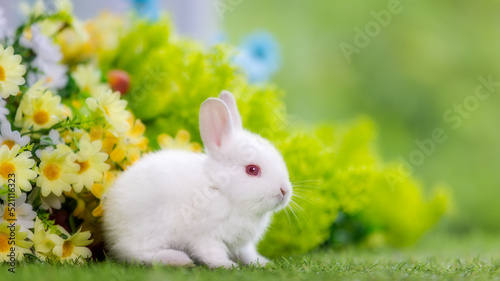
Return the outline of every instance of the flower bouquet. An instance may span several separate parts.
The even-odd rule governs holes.
[[[43,260],[79,263],[92,256],[91,245],[99,245],[102,240],[99,234],[99,219],[102,214],[100,199],[117,175],[148,150],[148,140],[144,136],[145,126],[127,107],[127,101],[121,99],[121,93],[113,90],[110,84],[103,81],[94,57],[82,55],[88,61],[77,65],[65,60],[70,57],[65,45],[58,44],[58,40],[80,40],[85,43],[89,54],[97,54],[96,49],[91,50],[89,35],[94,23],[84,25],[74,18],[66,7],[59,7],[55,13],[47,13],[39,1],[34,9],[27,12],[28,20],[11,36],[2,36],[0,48],[0,91],[2,98],[0,106],[1,137],[0,176],[2,206],[0,229],[1,261],[21,260],[27,255]]]

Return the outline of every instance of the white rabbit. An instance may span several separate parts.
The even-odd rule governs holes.
[[[106,243],[111,255],[122,261],[188,266],[193,265],[193,260],[214,267],[233,268],[237,263],[263,265],[269,262],[256,251],[256,245],[268,226],[273,212],[286,207],[292,195],[292,187],[283,158],[271,143],[257,135],[244,130],[234,97],[230,92],[223,91],[219,98],[209,98],[200,107],[200,133],[206,149],[206,154],[177,150],[163,150],[147,155],[127,169],[105,195],[104,202],[103,226]]]

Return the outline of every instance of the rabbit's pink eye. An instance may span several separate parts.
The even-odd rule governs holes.
[[[246,166],[246,173],[251,176],[258,176],[260,173],[260,167],[256,165],[250,165]]]

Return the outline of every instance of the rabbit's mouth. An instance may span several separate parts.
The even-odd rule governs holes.
[[[284,208],[288,205],[289,201],[289,197],[287,196],[281,196],[283,197],[279,198],[275,208],[276,212],[278,210],[280,210]]]
[[[281,209],[287,206],[291,197],[291,190],[287,188],[281,187],[280,189],[280,193],[276,195],[276,196],[278,202],[277,203],[276,209]]]

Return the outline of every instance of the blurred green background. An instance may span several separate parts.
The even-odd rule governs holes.
[[[384,159],[397,161],[402,157],[408,160],[411,153],[419,148],[414,141],[431,138],[434,129],[442,128],[448,137],[444,143],[437,144],[434,152],[419,166],[415,167],[414,175],[428,187],[438,182],[447,183],[453,190],[455,205],[451,214],[439,225],[442,230],[463,233],[474,231],[500,232],[500,131],[498,127],[500,119],[500,90],[496,90],[488,99],[479,102],[477,110],[472,110],[456,130],[442,117],[446,112],[473,95],[479,84],[478,77],[490,77],[494,81],[500,81],[500,68],[497,62],[500,51],[500,1],[429,1],[397,1],[400,13],[391,15],[390,19],[360,52],[352,54],[349,62],[340,48],[342,42],[355,46],[356,27],[362,30],[376,20],[372,13],[387,10],[392,0],[352,1],[240,0],[223,14],[223,25],[231,43],[238,44],[242,35],[261,29],[274,33],[281,46],[282,68],[271,80],[285,90],[288,109],[293,119],[309,123],[325,121],[348,121],[362,115],[371,116],[378,124],[378,143]]]

